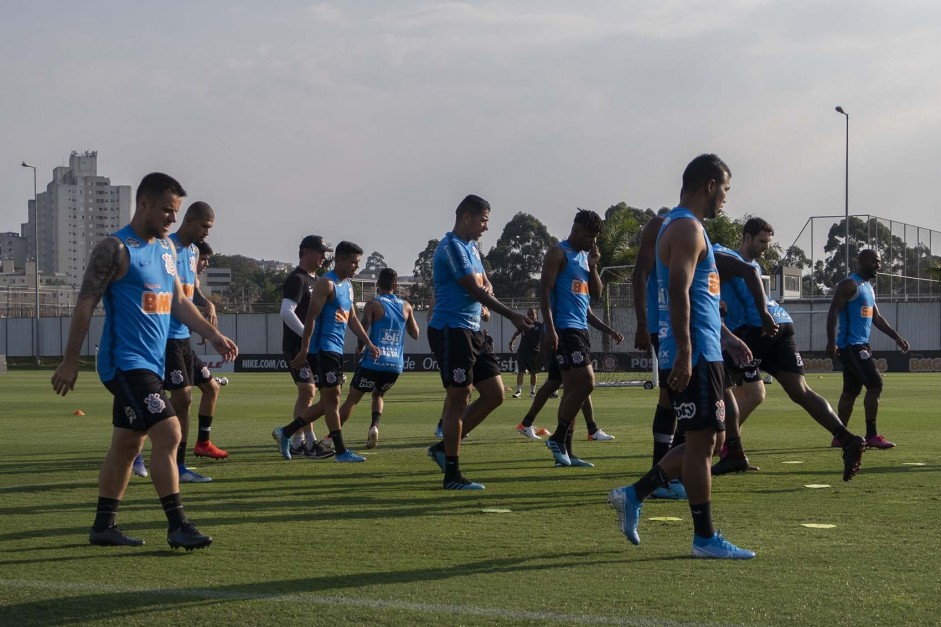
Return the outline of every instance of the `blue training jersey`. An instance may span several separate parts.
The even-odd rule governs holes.
[[[387,371],[399,373],[403,372],[404,356],[404,342],[406,319],[403,300],[392,294],[380,294],[374,299],[383,306],[383,315],[381,319],[372,321],[369,331],[370,340],[379,350],[379,357],[374,359],[368,350],[364,355],[360,365],[369,370]]]
[[[341,281],[333,270],[323,276],[334,283],[334,297],[326,302],[316,320],[309,353],[315,353],[321,351],[338,353],[343,354],[345,336],[353,301],[353,288],[349,279]]]
[[[162,380],[164,376],[165,354],[175,287],[176,265],[170,243],[164,239],[156,239],[150,243],[137,235],[129,224],[114,234],[125,246],[129,259],[128,270],[125,276],[109,285],[102,299],[106,316],[100,343],[98,359],[98,373],[102,382],[112,381],[118,369],[125,371],[140,369],[151,371]]]
[[[458,282],[462,278],[471,274],[478,286],[483,287],[484,270],[479,251],[475,242],[463,240],[451,232],[447,232],[438,245],[433,256],[433,279],[435,294],[435,304],[429,326],[440,330],[446,326],[476,331],[480,330],[481,304]]]
[[[743,277],[735,277],[730,280],[721,282],[721,299],[726,305],[727,313],[725,319],[726,326],[730,329],[735,330],[742,326],[763,327],[758,307]],[[793,323],[792,319],[783,307],[772,299],[766,298],[767,310],[777,324]],[[718,244],[713,244],[714,253],[729,255],[754,267],[760,276],[761,269],[757,261],[746,262],[739,252]]]
[[[197,247],[193,244],[187,246],[183,246],[177,234],[173,233],[169,236],[169,240],[176,249],[177,257],[177,275],[180,280],[183,291],[185,297],[192,302],[195,291],[197,262],[199,255]],[[171,316],[169,339],[184,339],[189,338],[191,334],[189,328],[183,323]]]
[[[689,292],[690,314],[691,364],[695,366],[701,358],[709,362],[722,361],[721,344],[721,321],[719,308],[720,296],[720,283],[713,250],[707,234],[703,228],[703,236],[706,246],[706,255],[696,266]],[[656,267],[658,286],[659,337],[660,347],[658,355],[660,369],[672,369],[677,350],[676,340],[671,326],[669,288],[669,269],[661,260],[659,253],[659,242],[666,229],[675,221],[683,219],[699,220],[687,208],[675,207],[667,216],[658,234],[657,241]]]
[[[839,331],[837,339],[837,346],[842,349],[852,345],[869,344],[875,305],[875,296],[871,283],[854,272],[849,276],[856,284],[857,289],[856,294],[844,307],[839,315]]]
[[[590,302],[589,287],[589,271],[587,261],[587,251],[576,251],[566,239],[558,244],[565,254],[566,266],[559,272],[554,285],[550,297],[554,325],[556,329],[588,329],[587,314]]]

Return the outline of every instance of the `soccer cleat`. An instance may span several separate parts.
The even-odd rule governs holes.
[[[525,437],[531,440],[543,440],[535,432],[534,428],[532,426],[526,427],[521,423],[516,426],[516,431]]]
[[[482,490],[486,489],[484,485],[470,480],[462,476],[461,476],[454,480],[449,480],[445,479],[443,482],[443,486],[445,490]]]
[[[831,442],[831,448],[841,448],[842,446],[838,438],[833,438]]]
[[[143,459],[142,454],[138,454],[134,460],[132,467],[133,474],[134,474],[140,477],[148,477],[148,472]]]
[[[608,494],[608,503],[616,512],[620,530],[630,542],[636,545],[641,544],[637,528],[643,503],[636,498],[636,492],[633,486],[626,486],[622,488],[616,488]]]
[[[848,443],[843,447],[842,456],[844,464],[843,481],[846,482],[851,480],[859,471],[861,464],[862,456],[866,446],[865,441],[861,436],[856,435],[852,437]]]
[[[367,437],[366,448],[368,449],[372,449],[376,447],[378,443],[379,439],[379,431],[377,426],[374,425],[369,428]]]
[[[212,478],[200,474],[188,468],[184,465],[179,466],[179,483],[207,483],[212,481]]]
[[[651,493],[650,498],[666,500],[681,500],[684,498],[672,489],[669,483],[667,485],[659,487]]]
[[[531,398],[535,398],[536,394],[535,391],[531,391],[529,394],[530,399]]]
[[[688,499],[686,490],[682,482],[678,479],[672,479],[669,484],[669,488],[676,494],[678,499],[684,500]]]
[[[167,541],[171,548],[183,548],[188,551],[209,546],[212,542],[212,538],[203,534],[190,522],[185,522],[182,526],[174,531],[168,533]]]
[[[304,456],[316,460],[320,460],[329,458],[335,456],[335,450],[331,449],[325,449],[316,444],[311,448],[304,447],[302,452]]]
[[[557,464],[561,466],[572,466],[571,460],[565,448],[564,444],[560,444],[551,438],[546,441],[547,447],[552,453]]]
[[[542,437],[547,437],[551,436],[552,433],[546,428],[543,427],[541,428],[536,429],[535,434]]]
[[[357,454],[353,450],[348,449],[342,453],[335,456],[335,462],[344,463],[354,463],[365,462],[366,458],[362,456]]]
[[[273,439],[278,443],[279,451],[285,460],[291,460],[290,437],[284,435],[283,428],[279,427],[273,430],[271,434]]]
[[[877,436],[867,437],[865,440],[867,448],[888,449],[895,447],[895,444],[889,441],[883,435],[875,435]]]
[[[730,457],[720,458],[720,460],[711,466],[711,473],[714,477],[735,472],[758,471],[758,467],[749,464],[747,457],[736,459]]]
[[[557,399],[555,398],[559,398],[559,392],[557,391],[550,394],[550,398]]]
[[[575,457],[570,454],[569,457],[571,467],[575,467],[592,468],[596,466],[588,461]]]
[[[615,439],[615,436],[610,435],[606,433],[603,430],[599,429],[593,433],[588,435],[587,439],[591,441],[611,441]]]
[[[443,432],[443,426],[440,424],[436,427],[435,432],[435,437],[439,439],[441,439],[444,437]]]
[[[740,548],[730,543],[717,530],[711,538],[702,538],[694,534],[692,546],[692,556],[696,558],[729,559],[750,559],[755,557],[755,553],[749,550]]]
[[[302,442],[299,446],[290,445],[289,449],[292,456],[298,456],[304,454],[306,448]]]
[[[229,457],[229,453],[226,451],[218,448],[209,440],[202,442],[197,442],[193,450],[194,455],[198,457],[209,457],[213,459],[225,459]]]
[[[446,458],[442,443],[438,443],[428,448],[427,451],[428,456],[438,465],[442,473],[445,472]]]
[[[140,546],[145,544],[144,540],[127,536],[116,524],[97,532],[93,527],[89,534],[89,543],[98,546]]]
[[[334,444],[331,436],[327,435],[326,437],[319,441],[319,443],[323,448],[330,449],[334,449]]]
[[[523,393],[519,390],[518,390],[511,396],[514,398],[521,398],[522,394]]]

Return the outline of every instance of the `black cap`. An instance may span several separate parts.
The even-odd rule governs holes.
[[[299,248],[300,250],[309,249],[324,252],[332,252],[333,248],[329,244],[325,242],[321,236],[317,235],[309,235],[304,237],[300,244]]]

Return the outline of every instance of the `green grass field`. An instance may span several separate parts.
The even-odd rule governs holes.
[[[546,447],[514,433],[530,401],[509,398],[463,445],[463,472],[488,486],[484,492],[444,492],[440,473],[426,455],[443,397],[435,374],[405,374],[387,399],[380,445],[363,465],[281,459],[269,432],[289,420],[295,393],[288,375],[234,374],[223,390],[212,439],[233,454],[226,462],[188,461],[215,481],[182,486],[189,517],[216,540],[209,549],[188,553],[167,548],[164,519],[149,481],[133,477],[118,519],[124,529],[148,542],[137,549],[91,547],[86,543],[96,497],[97,471],[109,440],[111,398],[90,371],[81,373],[77,391],[63,399],[52,394],[48,372],[13,372],[0,376],[0,496],[0,625],[153,624],[616,624],[876,625],[937,624],[941,613],[939,431],[940,375],[887,375],[879,429],[899,446],[890,451],[867,451],[859,477],[843,484],[839,452],[829,448],[830,436],[771,385],[766,402],[745,426],[746,449],[761,472],[717,478],[712,489],[716,523],[734,543],[757,551],[757,559],[735,563],[690,559],[691,523],[686,502],[647,502],[636,547],[623,538],[604,499],[611,488],[631,482],[650,466],[653,392],[639,389],[599,390],[593,396],[600,426],[618,438],[612,442],[587,442],[580,417],[575,452],[598,465],[592,469],[555,469]],[[365,400],[345,430],[348,445],[363,453],[369,411]],[[810,383],[834,404],[839,392],[839,375],[810,375]],[[553,426],[558,401],[551,401],[536,424]],[[863,430],[861,405],[850,427]],[[829,529],[806,528],[805,523],[833,524]],[[650,521],[649,517],[676,517],[681,521]],[[806,484],[829,484],[829,488],[807,489]]]

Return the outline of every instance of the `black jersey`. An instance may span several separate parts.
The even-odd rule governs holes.
[[[298,266],[292,272],[286,280],[282,290],[282,298],[294,301],[297,305],[295,312],[299,319],[304,322],[310,303],[311,294],[317,278]],[[301,337],[283,322],[282,350],[287,354],[295,354],[300,348]]]
[[[517,352],[523,354],[538,354],[540,347],[540,343],[543,332],[543,323],[539,321],[534,321],[532,328],[522,332],[520,338],[520,343]]]

